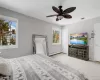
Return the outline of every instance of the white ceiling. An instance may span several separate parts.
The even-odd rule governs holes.
[[[0,6],[14,11],[27,15],[33,17],[37,18],[41,20],[43,20],[48,22],[57,24],[61,25],[65,25],[74,23],[82,20],[79,18],[85,17],[85,19],[87,19],[95,17],[100,16],[100,0],[0,0]],[[70,14],[74,17],[71,19],[64,19],[60,21],[56,22],[56,17],[48,18],[45,17],[48,15],[54,14],[56,13],[52,10],[52,6],[56,6],[60,5],[61,2],[63,5],[63,9],[65,9],[69,7],[76,7],[76,10]]]

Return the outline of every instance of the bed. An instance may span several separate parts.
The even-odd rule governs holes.
[[[11,72],[10,70],[11,75],[10,76],[10,80],[87,80],[84,76],[77,71],[73,69],[68,66],[63,65],[56,61],[52,59],[51,58],[41,54],[33,54],[35,55],[31,55],[18,58],[9,59],[5,59],[7,63],[9,63],[11,70],[10,68]]]
[[[40,53],[40,49],[38,49],[39,51],[36,51],[36,47],[37,49],[36,45],[35,38],[37,38],[36,35],[33,35],[32,39],[33,41],[33,53],[35,54],[30,55],[17,58],[8,59],[0,58],[0,80],[88,80],[84,77],[85,76],[81,74],[77,71],[73,69],[67,65],[66,66],[57,61],[53,60],[51,57],[48,57],[48,50],[46,48],[47,44],[45,44],[45,48],[46,47],[44,50],[45,50],[44,53],[45,54],[36,54],[39,52]],[[42,36],[38,35],[39,37],[39,41]],[[43,39],[42,39],[43,41],[48,39]],[[46,38],[46,36],[43,36],[43,37],[44,38]],[[42,49],[41,52],[43,53],[43,51]],[[40,43],[37,44],[40,45]],[[38,48],[40,48],[39,45]],[[43,43],[44,45],[44,42]]]

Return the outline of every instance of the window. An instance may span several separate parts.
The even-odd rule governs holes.
[[[18,20],[13,18],[0,15],[0,49],[4,49],[13,48],[17,48],[18,46]]]

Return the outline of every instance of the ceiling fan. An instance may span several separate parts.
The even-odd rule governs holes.
[[[53,12],[54,10],[57,14],[46,16],[47,17],[52,17],[57,16],[56,21],[58,21],[64,18],[69,19],[73,18],[72,17],[72,16],[68,14],[72,12],[77,8],[75,7],[71,7],[64,10],[63,11],[62,6],[59,6],[58,8],[54,6],[52,6]]]

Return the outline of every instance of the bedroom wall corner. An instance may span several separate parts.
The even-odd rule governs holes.
[[[59,26],[54,24],[43,21],[32,17],[27,16],[23,14],[18,13],[4,8],[0,7],[0,15],[2,15],[18,19],[18,48],[6,49],[1,49],[0,52],[1,52],[0,56],[4,57],[5,58],[13,58],[22,56],[29,55],[33,53],[32,44],[32,34],[34,34],[47,35],[48,37],[49,53],[57,52],[61,52],[62,47],[60,46],[62,45],[57,45],[53,46],[52,43],[52,27],[57,27],[61,28]]]
[[[65,41],[67,44],[70,44],[70,34],[73,34],[73,33],[84,33],[84,32],[87,32],[88,33],[89,58],[90,60],[94,60],[94,46],[93,46],[94,45],[94,41],[93,41],[90,38],[91,37],[91,33],[94,30],[94,25],[95,23],[100,23],[100,17],[96,17],[97,18],[87,19],[87,20],[84,20],[76,23],[66,25],[63,29],[64,32],[67,29],[68,30],[68,35],[67,36],[68,36],[68,39],[65,40]],[[67,47],[69,47],[67,46]],[[65,36],[66,37],[66,36]],[[65,45],[65,44],[64,44]],[[68,48],[67,49],[68,49]]]
[[[49,25],[51,26],[47,26],[45,29],[45,34],[50,37],[48,37],[48,41],[49,45],[48,43],[49,49],[49,54],[51,55],[56,54],[62,52],[62,44],[53,45],[52,43],[53,39],[52,30],[53,28],[61,30],[61,26],[57,25]]]

